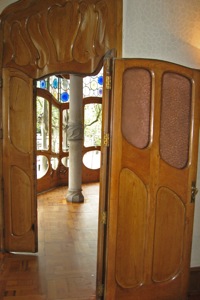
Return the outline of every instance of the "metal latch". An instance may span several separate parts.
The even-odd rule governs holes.
[[[107,215],[106,211],[103,211],[101,214],[101,221],[100,219],[101,223],[101,224],[106,225],[107,221]]]
[[[106,77],[106,88],[107,90],[111,90],[111,77],[112,76],[108,75]]]
[[[103,297],[104,293],[104,285],[100,283],[97,285],[97,296],[99,297]]]
[[[196,196],[198,192],[198,189],[196,187],[196,182],[193,181],[192,183],[191,192],[191,202],[194,203],[195,201]]]
[[[109,147],[109,142],[110,136],[109,138],[109,133],[105,133],[107,134],[104,134],[104,141],[103,142],[104,146]]]

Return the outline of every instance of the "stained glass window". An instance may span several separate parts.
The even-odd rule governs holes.
[[[95,76],[88,76],[83,79],[83,98],[88,97],[102,97],[103,91],[103,71],[101,70],[99,74]]]
[[[54,75],[49,77],[48,77],[37,82],[37,87],[40,88],[48,90],[59,102],[64,103],[68,102],[70,97],[70,84],[69,79],[64,78]]]
[[[48,90],[59,102],[64,103],[69,102],[70,100],[70,80],[66,78],[59,76],[54,75],[38,81],[37,83],[37,87],[40,88]],[[90,97],[102,97],[103,89],[103,68],[98,75],[92,76],[88,76],[83,78],[83,98]]]

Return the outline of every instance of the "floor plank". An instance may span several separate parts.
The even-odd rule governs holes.
[[[99,190],[99,184],[95,184],[89,185],[83,185],[83,192],[85,200],[82,204],[67,203],[65,198],[66,192],[66,187],[61,187],[38,196],[38,228],[39,250],[36,255],[16,254],[6,254],[0,256],[0,295],[2,300],[21,300],[25,299],[32,300],[73,300],[84,300],[95,299],[96,273],[97,237]]]

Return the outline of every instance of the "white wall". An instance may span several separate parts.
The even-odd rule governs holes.
[[[195,68],[200,68],[200,0],[123,0],[124,4],[124,13],[123,24],[124,22],[123,51],[124,57],[132,57],[149,58],[162,59]]]
[[[189,67],[200,69],[200,0],[123,0],[123,57],[130,58],[151,58],[169,61]],[[196,202],[194,226],[191,266],[200,266],[200,193],[196,196]],[[199,161],[198,172],[199,173],[197,186],[200,191],[200,163]]]
[[[0,14],[4,9],[4,8],[14,2],[18,2],[15,0],[0,0]]]
[[[200,0],[123,0],[123,57],[136,58],[152,58],[165,60],[184,65],[190,67],[200,69]],[[193,240],[191,267],[200,266],[200,192],[196,198],[196,203]],[[8,5],[17,1],[13,0],[0,0],[0,12]],[[197,185],[200,191],[200,163],[199,161],[198,172],[199,173]]]

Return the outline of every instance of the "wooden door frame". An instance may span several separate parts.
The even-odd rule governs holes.
[[[0,48],[1,46],[1,73],[3,68],[13,68],[21,71],[33,79],[37,79],[55,73],[66,73],[88,75],[98,73],[104,57],[109,50],[116,49],[116,57],[121,57],[122,49],[122,14],[123,0],[90,0],[78,1],[51,0],[43,1],[37,0],[33,1],[21,0],[8,6],[1,15]],[[0,243],[1,251],[5,251],[4,238],[4,221],[3,204],[5,200],[3,193],[3,179],[0,183],[1,192],[0,195]],[[3,160],[2,143],[3,137],[1,133],[0,152],[1,157]],[[0,93],[1,100],[0,111],[2,120],[2,102],[7,100],[2,98],[2,93]],[[3,178],[2,163],[0,169],[1,178]],[[71,22],[71,14],[73,14],[73,22]],[[60,28],[68,28],[65,30],[60,30]],[[1,125],[0,133],[3,131]],[[0,88],[4,89],[1,83]],[[37,28],[33,25],[37,23]]]

